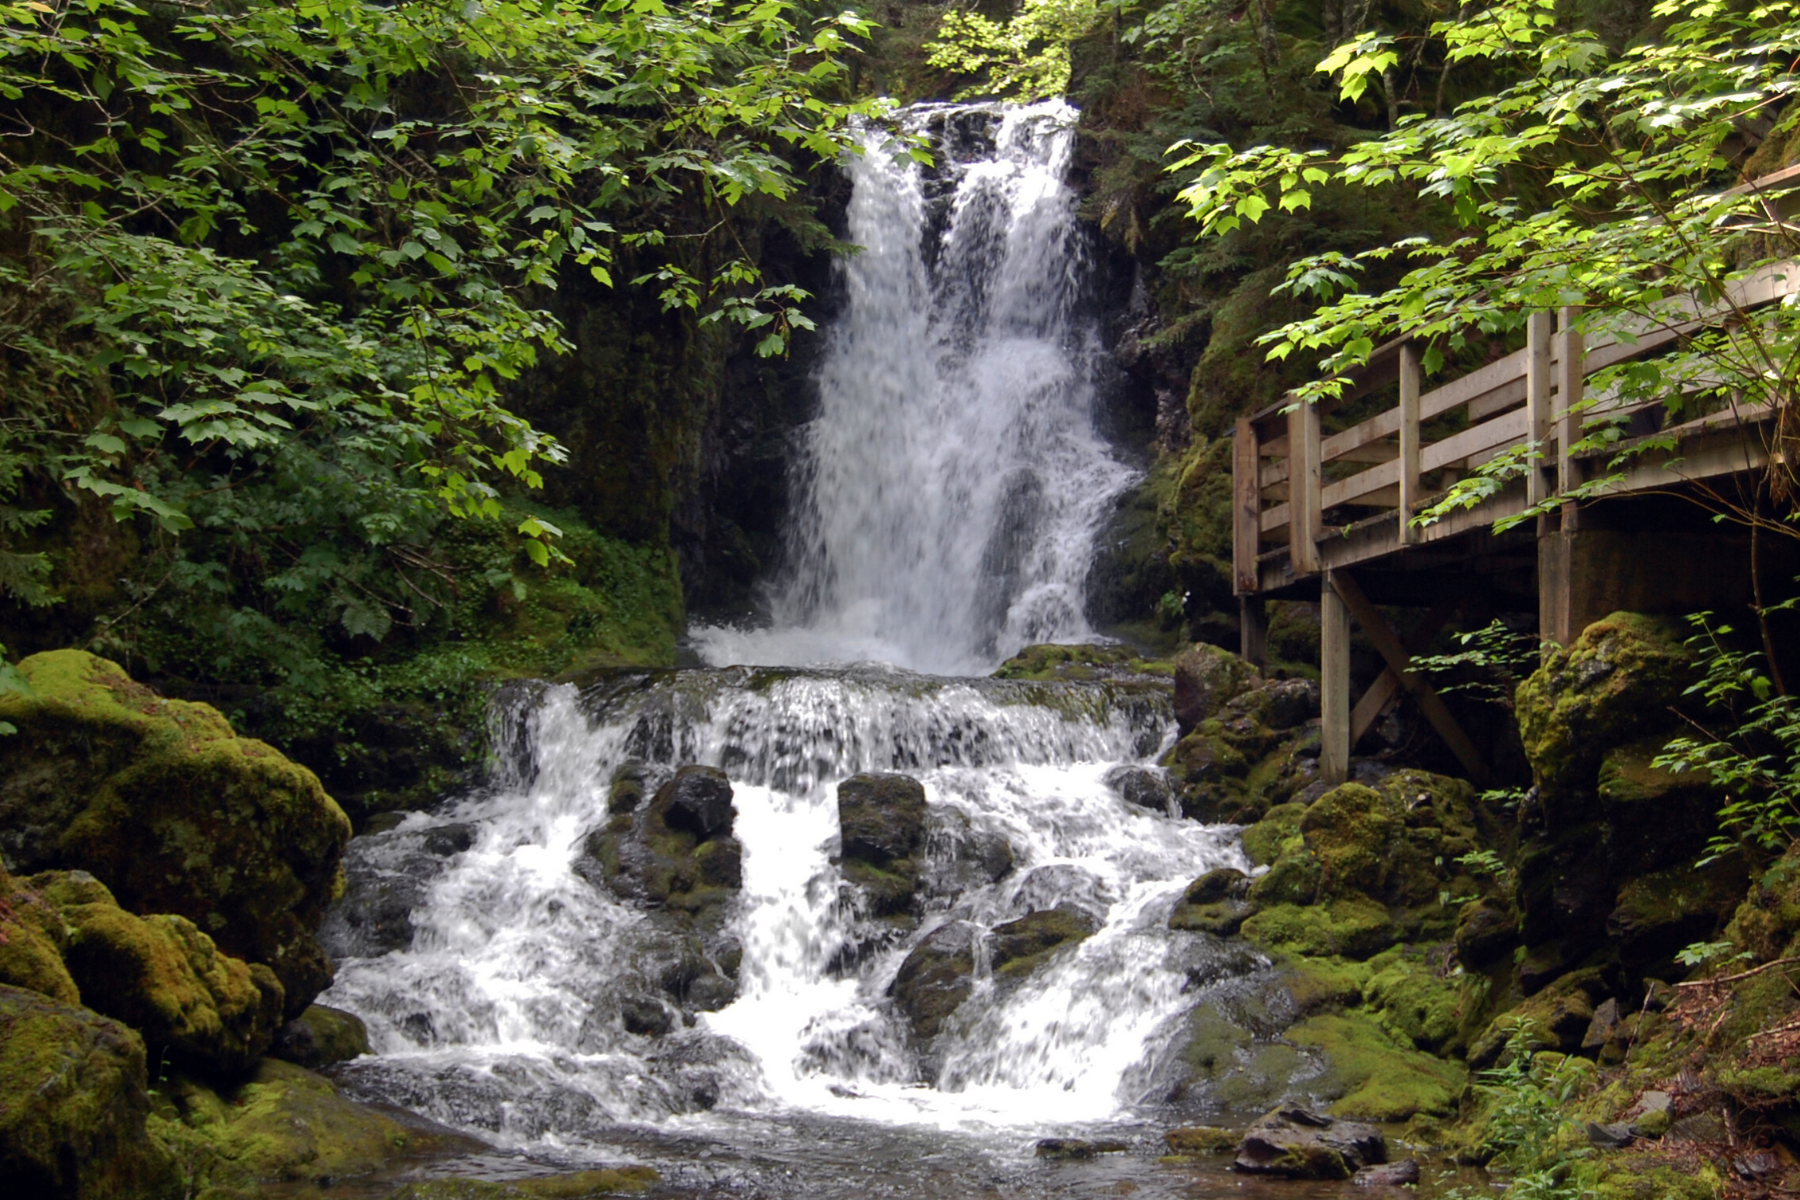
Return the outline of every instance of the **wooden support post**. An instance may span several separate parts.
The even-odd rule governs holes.
[[[1420,358],[1416,344],[1408,341],[1399,351],[1399,420],[1398,545],[1408,545],[1417,542],[1420,531],[1411,523],[1420,494]]]
[[[1537,312],[1529,315],[1527,331],[1527,438],[1542,453],[1550,433],[1552,420],[1551,401],[1552,377],[1551,313]],[[1548,497],[1543,458],[1531,462],[1527,477],[1527,504],[1535,505]]]
[[[1320,414],[1315,404],[1297,401],[1288,415],[1289,441],[1289,507],[1290,553],[1293,570],[1296,575],[1315,575],[1321,569],[1317,543],[1321,524],[1321,447]]]
[[[1351,717],[1350,744],[1352,750],[1404,689],[1399,677],[1391,668],[1384,668],[1382,673],[1354,706]],[[1410,657],[1425,652],[1438,631],[1457,608],[1457,600],[1441,601],[1429,610],[1405,639],[1405,649]]]
[[[1246,661],[1260,668],[1266,664],[1267,618],[1265,603],[1259,596],[1240,596],[1240,655]]]
[[[1237,420],[1234,437],[1233,470],[1233,543],[1234,590],[1240,597],[1253,593],[1259,588],[1260,519],[1261,505],[1259,479],[1261,465],[1257,432],[1254,424],[1247,416]]]
[[[1572,326],[1577,309],[1565,306],[1560,311],[1559,363],[1557,372],[1556,437],[1558,442],[1556,485],[1559,494],[1566,495],[1580,482],[1577,476],[1579,465],[1571,456],[1571,448],[1581,437],[1581,419],[1576,409],[1584,395],[1584,339]],[[1564,504],[1565,524],[1572,511],[1573,502]]]
[[[1430,685],[1408,669],[1410,657],[1379,612],[1348,573],[1340,570],[1330,573],[1328,591],[1336,591],[1348,613],[1353,616],[1371,642],[1451,750],[1472,780],[1479,784],[1486,782],[1487,772],[1478,752]],[[1322,683],[1322,692],[1329,695],[1329,688]],[[1348,721],[1344,733],[1348,734]]]
[[[1335,583],[1340,571],[1326,574],[1321,591],[1321,739],[1320,768],[1322,781],[1330,787],[1343,783],[1348,777],[1350,750],[1350,611]]]

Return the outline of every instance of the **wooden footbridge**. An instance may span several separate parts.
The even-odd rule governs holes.
[[[1524,349],[1422,392],[1419,344],[1404,339],[1379,347],[1336,402],[1298,404],[1293,397],[1236,423],[1232,528],[1235,590],[1241,601],[1243,655],[1259,663],[1264,657],[1266,599],[1316,600],[1320,604],[1322,668],[1322,774],[1329,783],[1344,780],[1354,746],[1403,692],[1409,694],[1473,779],[1486,778],[1484,758],[1428,683],[1407,667],[1458,607],[1481,622],[1494,611],[1537,612],[1540,637],[1564,645],[1590,622],[1616,609],[1680,612],[1747,601],[1750,564],[1742,539],[1712,523],[1681,492],[1733,487],[1769,464],[1773,414],[1766,408],[1730,407],[1670,426],[1663,423],[1664,404],[1585,394],[1586,379],[1604,367],[1667,350],[1683,336],[1800,292],[1800,263],[1788,262],[1743,281],[1729,304],[1640,323],[1623,335],[1584,343],[1571,310],[1530,314]],[[1529,442],[1540,452],[1526,471],[1478,504],[1422,526],[1410,519],[1442,497],[1453,482],[1497,456]],[[1386,667],[1355,705],[1351,703],[1351,620],[1355,620]],[[1627,439],[1591,456],[1576,449],[1583,421],[1623,421]],[[1395,389],[1395,404],[1346,428],[1326,433],[1334,414],[1385,389]],[[1492,527],[1601,478],[1612,478],[1601,496],[1552,506],[1501,534]],[[1405,639],[1389,626],[1378,605],[1428,609]],[[1636,438],[1646,448],[1620,472],[1607,464]],[[1800,186],[1800,168],[1754,186]]]

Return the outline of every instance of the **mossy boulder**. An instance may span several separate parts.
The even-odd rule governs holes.
[[[1466,1057],[1471,1067],[1486,1068],[1501,1060],[1515,1034],[1525,1030],[1523,1045],[1531,1051],[1574,1052],[1580,1048],[1593,1021],[1597,1005],[1606,991],[1600,970],[1585,968],[1564,973],[1537,993],[1492,1019],[1486,1029],[1472,1040]]]
[[[1398,933],[1385,905],[1366,897],[1342,897],[1315,904],[1277,904],[1253,914],[1240,926],[1243,937],[1268,950],[1315,957],[1341,956],[1366,959],[1394,942]]]
[[[1603,758],[1610,750],[1635,742],[1670,724],[1670,711],[1692,679],[1692,658],[1683,644],[1685,631],[1673,620],[1623,612],[1609,615],[1587,627],[1568,647],[1551,651],[1543,665],[1518,686],[1515,709],[1521,737],[1554,827],[1562,809],[1592,793]]]
[[[298,1014],[331,980],[331,967],[314,934],[341,880],[340,867],[351,824],[314,775],[262,742],[237,736],[223,716],[208,705],[163,699],[128,676],[118,665],[79,650],[35,654],[18,664],[33,692],[0,696],[0,717],[18,728],[0,765],[0,848],[14,870],[85,869],[104,881],[127,910],[178,915],[191,921],[227,954],[271,967],[284,988],[289,1015]]]
[[[96,897],[87,902],[64,905],[60,910],[71,931],[65,960],[86,1006],[138,1029],[151,1049],[184,1067],[205,1073],[235,1074],[247,1070],[268,1047],[282,1018],[284,995],[279,979],[263,964],[249,964],[220,952],[211,938],[184,917],[163,913],[141,918],[120,908],[107,897]]]
[[[1763,962],[1792,954],[1795,936],[1800,933],[1800,843],[1796,843],[1758,876],[1734,914],[1726,933],[1735,946]]]
[[[611,812],[606,824],[586,837],[583,855],[574,866],[578,873],[620,895],[678,915],[682,933],[694,928],[711,939],[723,928],[725,906],[742,883],[742,846],[730,833],[734,818],[731,785],[722,771],[707,766],[685,766],[658,788],[648,803]]]
[[[1381,1026],[1400,1043],[1441,1056],[1458,1056],[1485,1022],[1485,980],[1452,970],[1454,959],[1449,946],[1407,946],[1396,946],[1368,961],[1368,978],[1363,987],[1366,1008]]]
[[[311,1070],[318,1070],[371,1053],[367,1030],[361,1018],[339,1009],[315,1004],[278,1030],[270,1050],[270,1055]]]
[[[1657,736],[1608,750],[1601,761],[1596,787],[1600,809],[1608,830],[1607,847],[1609,862],[1616,877],[1623,879],[1689,863],[1696,857],[1696,847],[1705,845],[1718,829],[1717,812],[1725,799],[1706,773],[1697,771],[1676,772],[1651,765],[1668,738]]]
[[[426,1150],[447,1137],[464,1149],[477,1148],[469,1139],[400,1123],[385,1113],[341,1097],[332,1082],[293,1064],[263,1058],[252,1075],[235,1087],[218,1091],[190,1077],[175,1076],[160,1087],[150,1131],[186,1162],[195,1176],[216,1187],[249,1188],[274,1182],[318,1182],[370,1174],[402,1155]]]
[[[1358,1011],[1312,1016],[1289,1028],[1283,1036],[1289,1043],[1318,1052],[1325,1063],[1319,1074],[1301,1086],[1331,1102],[1333,1115],[1383,1122],[1402,1122],[1416,1115],[1443,1115],[1453,1112],[1468,1080],[1462,1065],[1397,1043],[1372,1017]]]
[[[875,916],[891,916],[911,909],[920,883],[919,855],[925,843],[927,806],[923,785],[908,776],[893,774],[861,774],[841,782],[837,790],[841,850],[834,860],[845,878],[863,891]]]
[[[444,1179],[409,1183],[388,1194],[385,1200],[597,1200],[601,1197],[638,1194],[647,1191],[658,1182],[659,1176],[654,1169],[642,1166],[627,1166],[498,1182],[468,1179]]]
[[[80,1004],[80,991],[69,973],[63,956],[68,944],[68,929],[60,914],[37,889],[15,879],[0,866],[0,983],[38,992],[67,1005]]]
[[[1650,975],[1671,978],[1679,974],[1675,956],[1682,948],[1696,942],[1712,941],[1730,920],[1748,885],[1740,858],[1732,856],[1699,868],[1686,865],[1631,878],[1620,889],[1605,928],[1620,962],[1634,979]]]
[[[1144,658],[1130,647],[1118,644],[1096,645],[1037,644],[1025,647],[995,670],[992,678],[1036,682],[1069,681],[1082,682],[1128,675],[1150,675],[1166,677],[1172,673],[1172,666],[1165,661]]]
[[[151,1102],[147,1092],[145,1047],[139,1035],[120,1023],[30,990],[0,985],[0,1177],[14,1196],[80,1197],[84,1200],[154,1200],[181,1195],[173,1160],[145,1131]]]
[[[1033,911],[1022,918],[995,926],[988,934],[989,960],[993,970],[1004,977],[1020,978],[1036,969],[1059,947],[1079,942],[1095,933],[1096,925],[1087,914],[1063,909]]]
[[[973,988],[976,943],[980,930],[968,922],[954,921],[930,933],[906,956],[889,991],[901,1013],[906,1017],[915,1036],[927,1041],[935,1037],[951,1014],[967,999]]]
[[[1340,1120],[1297,1107],[1284,1107],[1262,1117],[1246,1130],[1232,1163],[1236,1172],[1296,1179],[1348,1180],[1362,1168],[1386,1161],[1385,1139],[1377,1129],[1362,1123]]]
[[[1169,920],[1169,928],[1227,936],[1236,933],[1252,910],[1246,898],[1251,882],[1244,873],[1233,868],[1218,868],[1197,878],[1185,891],[1182,899],[1172,911]]]
[[[1174,709],[1179,731],[1185,735],[1216,714],[1230,701],[1261,681],[1255,668],[1243,659],[1216,646],[1200,643],[1178,655],[1174,663]]]
[[[1230,1153],[1235,1150],[1240,1136],[1234,1131],[1213,1126],[1195,1125],[1180,1127],[1164,1133],[1164,1141],[1170,1155],[1176,1157],[1199,1157]]]

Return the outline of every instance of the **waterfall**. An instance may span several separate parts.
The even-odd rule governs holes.
[[[645,1159],[690,1185],[813,1197],[945,1194],[919,1172],[961,1137],[955,1178],[1020,1170],[1020,1138],[1166,1111],[1168,1063],[1193,1008],[1261,960],[1210,935],[1171,930],[1168,917],[1192,879],[1216,867],[1249,868],[1233,829],[1192,823],[1142,798],[1175,732],[1167,680],[1123,674],[1098,682],[1031,683],[972,677],[1026,642],[1085,637],[1081,585],[1097,524],[1131,476],[1092,430],[1097,324],[1082,302],[1086,262],[1065,173],[1074,113],[1057,101],[1025,107],[939,105],[908,110],[900,128],[929,142],[935,165],[916,163],[889,134],[870,129],[851,173],[850,238],[865,248],[844,265],[848,301],[821,368],[822,409],[807,433],[791,569],[775,590],[773,629],[699,631],[707,669],[618,673],[590,687],[517,685],[495,700],[488,784],[350,845],[348,890],[323,931],[339,971],[323,1000],[365,1019],[376,1052],[338,1069],[351,1094],[411,1109],[558,1162]],[[897,908],[842,863],[838,785],[861,772],[905,773],[924,788],[915,887]],[[694,849],[680,889],[657,791],[694,766],[721,769],[732,787],[730,833]],[[929,1030],[896,998],[904,967],[941,944],[963,953],[951,1009]],[[1024,917],[1075,924],[1085,933],[1027,957],[1027,970],[995,965],[996,930]]]
[[[773,593],[774,628],[766,631],[697,630],[693,638],[709,663],[874,661],[951,674],[987,669],[1026,644],[1090,637],[1083,613],[1083,587],[1095,534],[1115,499],[1135,478],[1094,430],[1095,374],[1104,350],[1085,290],[1090,266],[1073,193],[1064,180],[1074,140],[1075,111],[1059,100],[1027,106],[927,105],[907,110],[899,132],[924,140],[934,161],[921,165],[888,130],[870,129],[846,167],[853,184],[846,237],[862,249],[843,263],[846,309],[830,330],[819,381],[820,411],[808,428],[797,468],[797,506],[789,537],[790,568]]]

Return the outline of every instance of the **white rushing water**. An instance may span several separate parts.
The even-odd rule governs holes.
[[[454,831],[464,848],[435,860],[410,915],[411,942],[384,954],[348,955],[323,1002],[351,1009],[366,1019],[379,1057],[352,1068],[356,1089],[524,1144],[579,1143],[596,1128],[619,1122],[668,1123],[705,1109],[814,1113],[945,1127],[1039,1127],[1112,1118],[1144,1100],[1150,1061],[1195,999],[1189,980],[1198,936],[1170,932],[1166,918],[1185,884],[1213,866],[1246,866],[1231,832],[1128,804],[1103,780],[1109,764],[1143,762],[1165,743],[1167,699],[1123,688],[977,683],[866,669],[842,672],[672,672],[584,700],[564,685],[517,712],[527,761],[460,805],[358,844],[358,872],[404,867],[429,837]],[[720,941],[741,948],[736,1001],[661,1034],[631,1033],[621,1013],[657,993],[674,941],[657,914],[620,900],[578,872],[588,834],[607,823],[608,785],[620,766],[667,768],[692,762],[726,767],[734,783],[735,835],[743,845],[743,885]],[[976,932],[1061,903],[1098,920],[1094,936],[1060,950],[1022,982],[1001,981],[978,965],[972,996],[929,1046],[912,1037],[887,993],[906,954],[946,923],[967,922]],[[865,915],[831,859],[839,841],[836,783],[853,773],[904,768],[925,784],[932,835],[927,848],[928,898],[918,927],[898,933]],[[1004,841],[1013,865],[997,879],[959,872],[971,846]]]
[[[697,640],[712,663],[888,663],[892,666],[742,667],[620,675],[589,690],[542,686],[498,703],[500,763],[487,787],[351,846],[351,891],[325,929],[339,972],[323,1001],[363,1016],[376,1051],[339,1075],[355,1095],[403,1105],[535,1152],[605,1157],[609,1137],[630,1126],[719,1138],[719,1121],[758,1121],[759,1139],[796,1114],[874,1129],[1046,1131],[1117,1119],[1165,1098],[1158,1074],[1191,1011],[1218,979],[1247,970],[1243,953],[1167,924],[1185,885],[1215,866],[1247,867],[1234,832],[1126,802],[1117,772],[1148,767],[1173,737],[1168,688],[1148,679],[1033,685],[911,672],[979,673],[1026,643],[1085,637],[1081,589],[1098,523],[1131,477],[1092,429],[1097,326],[1080,301],[1086,267],[1066,171],[1074,112],[1055,101],[1030,107],[928,106],[905,116],[905,129],[929,135],[937,166],[926,170],[873,130],[852,173],[848,305],[832,332],[803,466],[792,573],[777,591],[771,631],[704,630]],[[730,777],[742,886],[725,903],[684,915],[632,884],[620,839],[678,767],[718,766]],[[928,813],[918,902],[885,916],[839,869],[838,784],[861,772],[904,772],[924,785]],[[968,995],[932,1037],[910,1023],[893,987],[907,957],[937,937],[969,947]],[[993,970],[994,928],[1057,908],[1094,927],[1023,975]]]
[[[697,629],[693,638],[707,662],[778,664],[875,661],[948,674],[987,670],[1026,644],[1090,637],[1082,606],[1095,532],[1133,476],[1094,429],[1095,379],[1103,354],[1097,321],[1083,297],[1089,266],[1073,191],[1064,180],[1074,141],[1076,111],[1060,100],[1027,106],[931,105],[906,110],[901,129],[926,139],[934,165],[917,163],[885,130],[870,130],[846,168],[853,182],[846,238],[863,249],[843,262],[847,307],[831,329],[819,382],[820,411],[809,427],[797,471],[798,501],[790,539],[791,569],[773,593],[774,627],[768,630]]]

